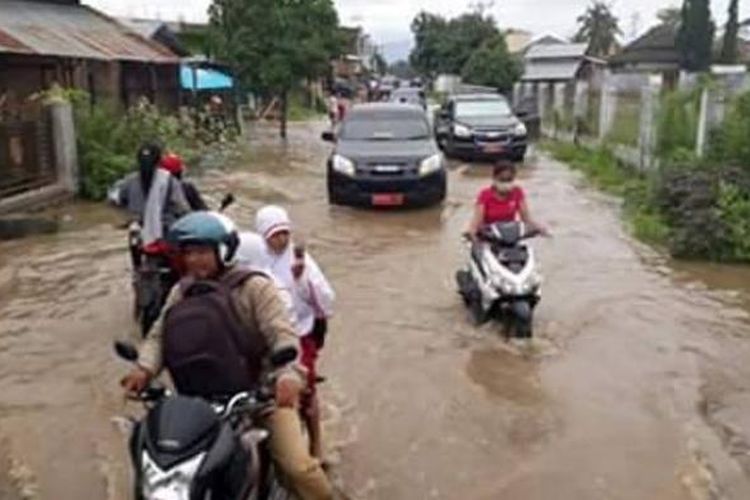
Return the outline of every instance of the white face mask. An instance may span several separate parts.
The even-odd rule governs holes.
[[[493,183],[494,187],[499,193],[504,194],[508,194],[513,190],[515,186],[515,182],[511,181],[507,181],[495,180]]]

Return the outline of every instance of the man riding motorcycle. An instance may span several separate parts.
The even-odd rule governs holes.
[[[147,252],[154,247],[160,246],[169,227],[177,220],[191,210],[186,198],[180,181],[165,170],[158,167],[162,159],[162,152],[158,144],[142,144],[137,153],[138,170],[118,183],[110,190],[109,198],[112,203],[127,210],[142,225],[142,241]]]
[[[272,353],[291,347],[299,349],[299,343],[285,307],[273,282],[264,275],[237,267],[232,263],[240,240],[231,220],[218,214],[207,212],[194,212],[175,223],[169,234],[169,242],[179,249],[186,276],[172,291],[162,312],[140,349],[137,368],[120,382],[130,395],[141,393],[163,368],[168,369],[178,392],[188,395],[208,397],[215,392],[223,394],[252,389],[264,376]],[[303,436],[298,407],[304,372],[297,363],[280,368],[275,375],[276,409],[267,421],[271,432],[270,447],[273,458],[302,500],[332,499],[331,487],[318,461],[311,457]]]

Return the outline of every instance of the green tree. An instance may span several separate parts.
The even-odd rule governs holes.
[[[460,74],[463,68],[474,52],[478,49],[488,40],[500,34],[492,17],[484,14],[483,10],[478,8],[475,12],[467,13],[453,19],[448,20],[441,16],[425,12],[419,13],[413,21],[411,27],[415,42],[415,46],[410,56],[410,61],[413,67],[422,75],[433,78],[442,73]]]
[[[467,83],[493,87],[502,92],[510,91],[515,81],[519,79],[522,73],[521,63],[510,55],[504,36],[499,34],[483,43],[479,49],[474,52],[465,65],[462,72],[462,77]]]
[[[731,0],[728,13],[729,15],[726,25],[721,54],[720,59],[722,63],[729,64],[737,64],[739,55],[738,52],[738,37],[739,25],[738,0]]]
[[[387,62],[383,56],[380,52],[376,52],[372,58],[372,67],[375,74],[382,76],[387,72],[388,66]]]
[[[683,69],[694,72],[707,71],[711,66],[715,27],[711,17],[710,4],[709,0],[685,0],[682,9],[682,17],[677,38],[677,43],[681,56]]]
[[[281,118],[280,133],[284,139],[287,135],[288,101],[290,91],[300,85],[302,81],[317,79],[328,72],[331,59],[341,51],[342,40],[338,27],[338,15],[331,0],[214,0],[209,10],[211,37],[218,57],[229,63],[246,87],[262,95],[279,98],[281,105]]]
[[[396,62],[389,66],[387,72],[400,79],[408,80],[412,79],[417,75],[413,68],[408,61],[401,60]]]
[[[415,46],[410,55],[411,66],[420,73],[431,78],[442,72],[445,65],[445,56],[448,50],[445,35],[448,29],[448,23],[443,17],[422,11],[412,21],[411,28],[415,41]]]
[[[588,54],[594,56],[605,57],[611,54],[617,43],[617,37],[622,34],[619,24],[619,20],[613,13],[610,6],[606,3],[601,1],[595,1],[589,6],[584,14],[578,17],[577,22],[579,26],[579,30],[574,37],[575,42],[588,44]]]

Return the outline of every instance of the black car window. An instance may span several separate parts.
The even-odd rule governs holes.
[[[512,112],[507,102],[503,100],[480,100],[476,101],[466,101],[456,103],[456,118],[471,117],[496,116],[510,116]]]
[[[410,140],[425,139],[430,137],[430,130],[425,120],[415,116],[407,116],[399,117],[391,115],[383,116],[370,116],[352,117],[344,122],[338,137],[343,140],[362,140],[367,141],[390,140]]]

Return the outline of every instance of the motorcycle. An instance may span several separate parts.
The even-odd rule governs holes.
[[[471,243],[469,261],[465,268],[457,272],[456,277],[459,293],[471,313],[476,324],[482,324],[492,319],[499,321],[505,326],[506,337],[531,338],[533,334],[533,319],[534,311],[541,298],[541,290],[542,278],[537,267],[537,263],[533,249],[523,243],[524,240],[538,236],[539,232],[535,230],[528,230],[524,224],[519,222],[506,222],[485,226],[478,235],[477,241]]]
[[[210,400],[175,395],[162,386],[153,383],[137,397],[146,407],[146,415],[142,420],[123,418],[119,422],[130,434],[129,448],[134,474],[134,498],[139,500],[291,500],[295,498],[284,486],[272,462],[268,448],[269,433],[263,426],[264,419],[274,408],[273,380],[266,380],[256,390]],[[116,341],[115,350],[122,359],[135,363],[138,357],[137,350],[130,344]],[[272,367],[280,367],[294,360],[298,351],[291,348],[276,353],[271,360]]]
[[[144,247],[141,235],[141,224],[135,220],[128,225],[128,244],[133,273],[134,305],[134,316],[140,327],[142,336],[145,337],[161,312],[170,291],[179,278],[179,274],[169,253],[169,248],[163,243],[158,243],[150,248]],[[234,197],[230,192],[222,200],[218,212],[223,212],[236,201]]]

